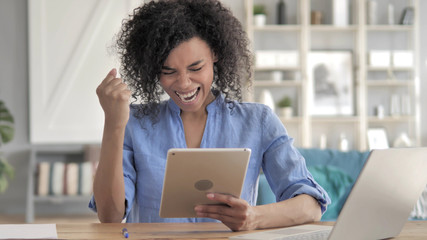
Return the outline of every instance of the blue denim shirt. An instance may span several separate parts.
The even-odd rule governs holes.
[[[306,168],[305,160],[293,145],[293,139],[289,137],[285,128],[273,111],[265,105],[254,103],[227,103],[222,95],[218,95],[214,101],[207,106],[208,116],[200,148],[250,148],[252,151],[241,197],[251,205],[256,205],[258,180],[259,173],[262,168],[273,192],[275,193],[277,202],[288,199],[300,194],[307,194],[313,196],[319,203],[323,213],[330,202],[328,195],[322,187],[317,184]],[[134,117],[132,112],[125,131],[123,158],[123,166],[125,187],[126,209],[126,222],[204,222],[217,220],[205,218],[159,218],[159,212],[167,152],[171,148],[187,148],[183,125],[180,115],[180,108],[170,99],[160,104],[158,120],[154,125],[148,116],[142,120]],[[88,207],[96,211],[96,200],[92,197]]]

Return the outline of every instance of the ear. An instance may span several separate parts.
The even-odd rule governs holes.
[[[214,51],[210,51],[212,52],[212,55],[213,63],[216,63],[218,60],[216,53]]]

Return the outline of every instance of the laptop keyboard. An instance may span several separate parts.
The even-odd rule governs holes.
[[[267,240],[265,239],[272,240],[327,240],[332,228],[313,230],[293,228],[283,228],[285,229],[273,230],[267,231],[254,233],[244,234],[236,236],[231,237],[228,239],[239,240]]]
[[[284,236],[280,238],[276,238],[282,240],[327,240],[331,230],[325,230],[321,231],[318,231],[314,232],[306,233],[290,236]]]

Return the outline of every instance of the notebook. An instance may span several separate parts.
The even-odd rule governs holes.
[[[210,192],[224,193],[240,197],[250,157],[251,150],[247,148],[190,148],[176,149],[177,148],[168,150],[166,167],[159,215],[163,218],[178,218],[197,217],[193,207],[199,204],[218,204],[218,202],[207,199],[206,194]]]
[[[239,235],[229,238],[234,240],[249,239],[326,239],[333,240],[344,239],[348,240],[371,239],[381,239],[394,237],[399,234],[407,220],[415,204],[427,183],[427,148],[393,148],[389,149],[372,150],[342,209],[334,226],[320,226],[312,224],[287,228],[277,229]],[[300,238],[310,234],[313,236],[307,238]]]

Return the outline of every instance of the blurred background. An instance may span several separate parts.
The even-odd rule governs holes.
[[[427,48],[423,43],[427,41],[427,16],[418,13],[427,12],[427,1],[375,0],[320,0],[282,1],[222,0],[242,23],[249,36],[256,59],[254,82],[245,94],[245,100],[265,103],[273,107],[294,139],[297,147],[365,151],[373,148],[372,140],[377,138],[386,143],[387,147],[406,146],[427,146]],[[132,0],[0,0],[0,100],[8,111],[0,111],[0,127],[4,126],[0,143],[0,157],[13,168],[13,179],[1,170],[7,166],[0,165],[0,184],[8,183],[0,194],[0,223],[81,221],[98,222],[96,215],[87,208],[91,193],[91,183],[98,159],[103,126],[103,114],[94,90],[112,67],[120,67],[113,48],[115,34],[119,31],[122,20],[144,1]],[[320,106],[314,87],[319,75],[311,75],[317,60],[312,52],[320,53],[321,59],[333,58],[332,52],[341,54],[347,62],[341,67],[349,69],[348,81],[342,91],[347,100],[333,99]],[[279,102],[292,108],[292,113],[282,113]],[[339,77],[327,83],[339,86],[345,79]],[[265,14],[264,20],[257,20],[260,12]],[[325,107],[320,114],[313,109]],[[349,110],[340,112],[343,107]],[[397,59],[406,59],[403,63]]]

